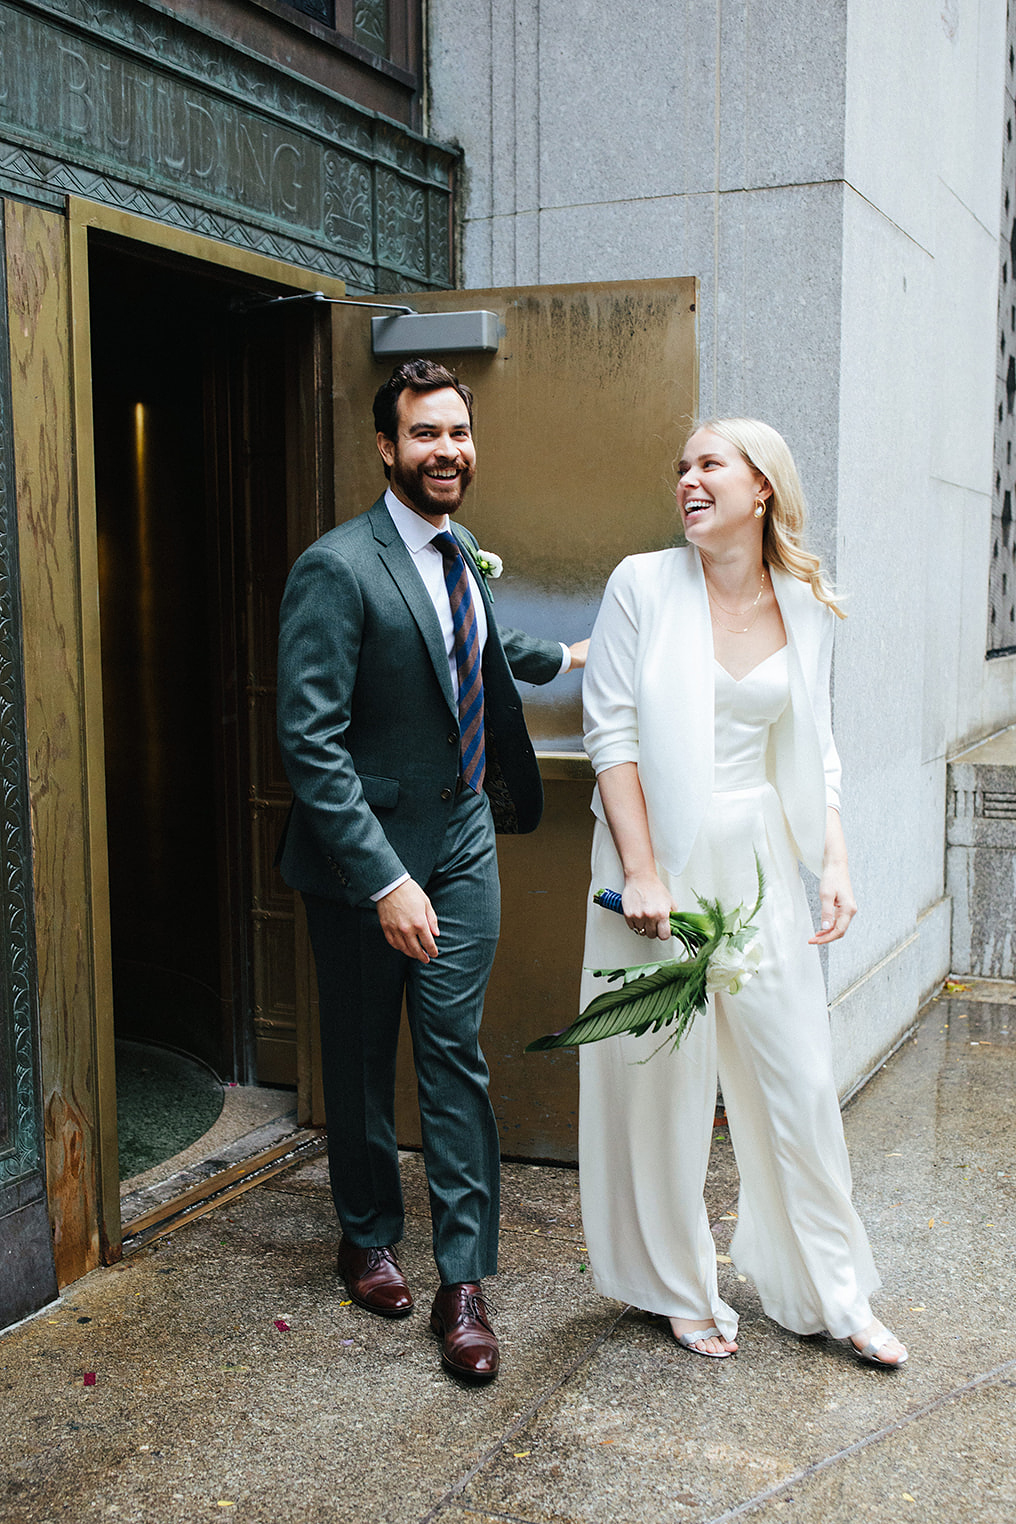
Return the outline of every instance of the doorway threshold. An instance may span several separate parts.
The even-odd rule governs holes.
[[[327,1139],[322,1129],[302,1128],[297,1123],[294,1092],[249,1087],[227,1086],[222,1115],[205,1135],[172,1159],[121,1183],[120,1206],[125,1256],[188,1221],[231,1199],[296,1162],[324,1151]]]

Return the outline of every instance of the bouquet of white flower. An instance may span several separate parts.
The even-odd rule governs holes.
[[[743,903],[727,913],[718,902],[695,895],[702,913],[677,911],[670,914],[672,934],[683,950],[678,959],[608,970],[593,970],[594,975],[621,984],[598,995],[569,1027],[531,1042],[524,1051],[535,1052],[588,1043],[625,1033],[637,1036],[671,1026],[675,1050],[698,1011],[704,1008],[709,995],[722,990],[735,995],[759,969],[763,948],[753,921],[762,904],[765,888],[764,875],[756,852],[758,894],[754,906],[746,916]],[[598,890],[593,901],[604,908],[622,913],[621,895],[611,890]]]

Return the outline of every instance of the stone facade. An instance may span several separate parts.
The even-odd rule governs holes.
[[[993,496],[999,227],[1008,55],[1006,2],[884,5],[862,0],[831,7],[651,0],[637,14],[556,0],[522,0],[478,14],[462,0],[432,0],[429,10],[431,128],[463,148],[461,285],[474,286],[695,275],[699,283],[700,412],[758,414],[782,430],[795,452],[812,508],[812,539],[836,577],[850,614],[838,640],[834,692],[837,735],[845,766],[844,816],[860,913],[848,938],[830,950],[828,969],[840,1087],[849,1091],[889,1050],[950,965],[950,908],[944,879],[947,757],[1016,719],[1016,657],[986,660]]]

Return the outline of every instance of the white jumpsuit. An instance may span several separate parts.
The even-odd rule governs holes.
[[[643,1064],[665,1034],[610,1039],[581,1048],[580,1171],[583,1217],[593,1276],[600,1293],[656,1313],[712,1321],[728,1339],[736,1333],[737,1315],[718,1295],[714,1242],[702,1198],[719,1076],[741,1181],[737,1226],[731,1251],[735,1266],[756,1283],[766,1313],[792,1331],[847,1336],[870,1323],[869,1295],[880,1285],[863,1227],[850,1201],[851,1179],[832,1067],[829,1023],[818,949],[807,944],[813,928],[781,802],[766,774],[767,733],[789,701],[786,647],[737,682],[715,664],[715,789],[685,869],[677,876],[660,871],[679,908],[696,910],[695,893],[751,908],[756,896],[754,846],[768,883],[757,923],[765,949],[760,972],[736,995],[720,994],[698,1015],[676,1054],[667,1046]],[[648,942],[630,932],[621,916],[589,904],[584,962],[586,970],[639,963],[674,955],[674,944]],[[595,822],[591,889],[622,887],[620,865],[607,826]],[[583,974],[582,1007],[605,984]]]

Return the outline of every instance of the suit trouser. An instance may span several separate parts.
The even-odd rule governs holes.
[[[384,938],[374,905],[350,907],[314,895],[304,895],[319,984],[324,1088],[333,1197],[344,1234],[364,1248],[399,1242],[404,1232],[404,1214],[394,1119],[396,1054],[404,993],[417,1073],[423,1149],[431,1204],[434,1255],[443,1284],[479,1280],[496,1271],[499,1216],[499,1148],[496,1124],[487,1091],[488,1069],[478,1042],[483,1003],[499,932],[500,896],[493,825],[487,798],[464,789],[455,800],[438,862],[426,886],[440,926],[439,956],[426,965],[392,949]]]

